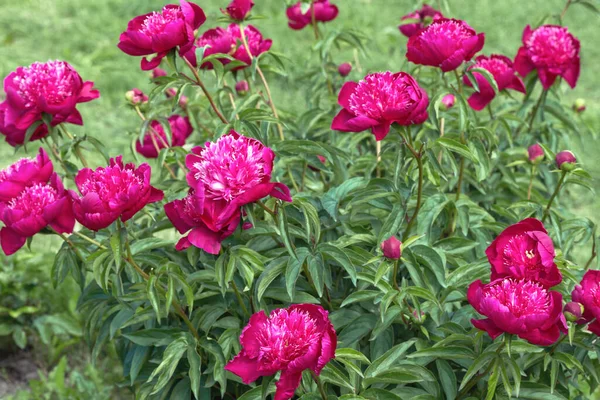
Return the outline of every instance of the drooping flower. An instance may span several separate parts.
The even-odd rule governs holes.
[[[338,70],[338,74],[339,72],[340,76],[345,77],[349,75],[352,70],[352,66],[350,63],[346,62],[339,65]]]
[[[225,10],[221,9],[222,13],[228,16],[232,19],[237,21],[241,21],[245,20],[254,5],[254,0],[232,0],[228,7]]]
[[[108,167],[99,167],[95,170],[87,168],[80,170],[75,178],[75,182],[82,196],[78,196],[73,190],[69,191],[73,201],[73,208],[77,221],[89,229],[96,231],[107,227],[119,218],[124,222],[130,219],[147,204],[162,200],[164,193],[150,185],[151,169],[149,165],[145,163],[136,168],[132,163],[124,165],[122,161],[122,155],[111,159]]]
[[[22,158],[8,167],[0,171],[0,202],[7,202],[17,197],[26,187],[37,184],[44,184],[48,182],[53,172],[53,165],[50,159],[44,149],[40,148],[38,154],[35,159],[31,158]]]
[[[151,122],[149,128],[144,137],[144,142],[136,141],[136,151],[147,158],[157,158],[161,149],[169,147],[174,147],[183,146],[186,142],[187,138],[192,134],[193,130],[188,117],[183,117],[179,115],[173,115],[168,118],[171,134],[171,144],[170,146],[164,129],[161,123],[155,120]]]
[[[60,179],[56,173],[52,173],[48,183],[35,183],[24,188],[19,195],[8,202],[0,203],[0,219],[5,224],[0,233],[0,240],[2,249],[7,256],[19,250],[26,242],[27,238],[32,237],[46,227],[49,226],[59,233],[71,233],[75,223],[75,219],[73,215],[71,200],[67,194]]]
[[[194,43],[194,30],[198,29],[206,20],[203,10],[197,5],[184,0],[180,0],[180,5],[168,4],[160,11],[138,16],[131,20],[128,24],[127,30],[122,33],[119,40],[118,47],[125,53],[132,56],[146,56],[156,54],[153,59],[149,60],[145,57],[141,60],[141,70],[151,70],[159,65],[168,52],[177,48],[182,56],[192,48]]]
[[[541,283],[544,287],[551,287],[559,284],[562,280],[562,276],[554,261],[555,252],[552,240],[547,234],[542,222],[534,218],[528,218],[506,228],[491,244],[486,250],[486,254],[492,267],[491,280],[507,277],[527,279]]]
[[[490,56],[479,55],[475,60],[475,64],[468,69],[481,68],[487,70],[494,78],[500,91],[507,89],[512,89],[522,93],[526,92],[524,84],[521,78],[517,76],[512,62],[509,58],[502,55],[494,54]],[[496,95],[493,87],[481,73],[472,71],[479,87],[479,92],[475,91],[468,99],[468,103],[474,110],[478,111],[482,110],[493,100]],[[472,83],[465,75],[463,80],[466,85],[472,87]]]
[[[407,46],[407,55],[408,60],[416,64],[438,67],[444,72],[455,70],[465,61],[469,61],[483,47],[485,38],[484,33],[477,34],[467,23],[461,20],[443,18],[439,18],[432,23],[409,38]]]
[[[281,375],[276,385],[274,400],[290,400],[300,383],[302,372],[307,369],[319,375],[323,367],[334,357],[337,344],[337,338],[336,333],[329,319],[327,311],[320,306],[308,304],[298,304],[285,309],[274,309],[268,317],[263,311],[254,314],[240,336],[241,352],[225,366],[225,369],[241,377],[244,383],[248,384],[255,381],[262,376],[269,376],[281,371]]]
[[[545,155],[543,148],[537,143],[534,144],[528,147],[528,157],[529,161],[533,164],[539,164],[543,159]]]
[[[468,288],[467,297],[469,302],[477,312],[489,318],[481,320],[472,319],[471,321],[476,328],[485,331],[494,339],[503,333],[513,334],[535,345],[547,346],[557,342],[561,332],[567,334],[566,322],[562,310],[562,295],[558,292],[549,290],[539,283],[534,281],[512,278],[503,278],[495,280],[485,285],[479,280],[472,283]]]
[[[565,171],[570,171],[574,169],[577,162],[576,158],[571,151],[566,150],[560,152],[556,154],[556,164],[558,169]]]
[[[315,22],[328,22],[334,20],[337,16],[339,11],[336,5],[331,4],[329,0],[314,0],[305,12],[302,12],[302,2],[300,1],[293,5],[287,8],[286,13],[289,21],[288,22],[289,27],[295,30],[300,30],[308,25],[312,25],[313,18]]]
[[[523,78],[532,71],[537,70],[538,75],[544,89],[549,89],[553,84],[558,76],[564,78],[571,88],[575,88],[580,72],[580,42],[565,27],[554,25],[543,25],[534,30],[528,25],[524,30],[522,38],[523,46],[519,49],[514,62],[515,68]]]
[[[422,124],[428,117],[427,108],[429,101],[427,94],[409,74],[402,72],[394,73],[388,72],[368,74],[363,80],[357,82],[346,82],[341,89],[338,98],[338,102],[343,108],[332,121],[331,129],[346,132],[360,132],[371,129],[377,141],[382,140],[388,133],[393,122],[403,125]]]
[[[592,322],[586,327],[592,332],[600,336],[600,271],[596,270],[588,270],[584,275],[580,284],[576,285],[572,293],[572,300],[583,305],[583,313],[582,318],[577,321],[579,324]]]
[[[455,96],[453,94],[449,93],[450,94],[446,94],[442,99],[442,103],[446,110],[448,110],[452,108],[455,104],[456,100]]]
[[[402,24],[399,27],[400,32],[405,36],[409,38],[416,34],[419,30],[424,28],[426,24],[435,20],[443,17],[442,13],[425,3],[422,8],[402,17],[401,19],[402,21],[409,20],[417,20],[418,22]]]
[[[133,89],[126,92],[125,97],[128,102],[132,105],[139,105],[143,103],[147,103],[149,99],[147,95],[137,88],[133,88]]]
[[[381,247],[384,257],[391,259],[400,259],[402,252],[402,242],[394,236],[392,236],[381,243]]]

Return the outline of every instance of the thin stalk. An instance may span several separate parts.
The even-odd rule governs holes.
[[[559,192],[561,187],[564,182],[565,178],[567,174],[567,171],[563,171],[561,176],[553,193],[544,212],[542,219],[542,223],[545,222],[545,221],[548,216],[553,202],[555,198]]]
[[[313,379],[317,385],[322,400],[327,400],[328,398],[324,389],[323,385],[318,376],[314,371],[310,370],[311,374]]]
[[[73,231],[72,235],[73,234],[79,237],[96,246],[101,249],[107,249],[107,247],[103,245],[99,242],[77,231]]]
[[[399,287],[397,282],[397,278],[399,263],[399,259],[395,260],[393,268],[393,277],[392,281],[393,283],[393,287],[397,290],[399,290]]]
[[[68,245],[75,253],[82,262],[85,262],[85,260],[74,243],[64,234],[60,233],[53,229],[54,228],[49,227],[49,229],[55,233],[56,235],[60,236],[63,241],[68,244]]]
[[[594,232],[593,239],[593,243],[592,248],[591,255],[585,266],[584,270],[588,270],[592,262],[596,256],[597,255],[596,250],[596,232]]]
[[[232,282],[232,286],[237,299],[239,304],[242,309],[242,310],[247,317],[250,317],[250,314],[237,287],[237,286],[233,280]]]
[[[150,132],[150,137],[153,144],[157,152],[157,154],[160,153],[160,149],[156,140],[154,132]],[[167,170],[173,179],[177,179],[176,175],[170,166],[165,162],[163,162],[163,165]]]
[[[304,161],[303,166],[301,182],[301,186],[300,187],[301,191],[303,191],[305,186],[306,180],[306,174],[308,166],[308,162],[306,161]]]
[[[567,0],[567,2],[559,17],[561,25],[568,9],[572,2],[572,0]]]
[[[440,120],[440,137],[443,137],[444,135],[445,122],[445,118],[443,116]],[[441,149],[438,155],[438,163],[440,163],[442,162],[442,158],[443,152]]]
[[[456,195],[456,202],[460,199],[462,183],[464,178],[464,176],[465,158],[463,157],[460,162],[459,172],[459,176],[457,184]]]
[[[314,0],[313,0],[311,4],[311,20],[313,28],[314,35],[316,40],[319,40],[319,32],[316,19],[315,11]]]
[[[538,111],[542,103],[545,99],[547,94],[546,90],[542,89],[542,91],[538,99],[538,100],[533,109],[528,123],[528,131],[531,131],[533,124],[538,113]],[[521,125],[521,128],[516,131],[515,136],[515,140],[519,136],[522,130],[523,125]]]
[[[230,102],[232,106],[232,108],[235,112],[235,118],[239,120],[239,116],[237,113],[237,107],[234,100],[233,95],[230,91],[227,91]],[[224,87],[228,87],[227,83],[225,82],[223,82]]]
[[[257,204],[264,210],[273,217],[277,216],[276,215],[276,214],[273,210],[268,207],[260,200],[259,200],[255,203]]]
[[[377,178],[380,178],[381,176],[381,169],[380,165],[381,159],[381,143],[380,141],[376,141],[376,158],[377,156],[376,163],[376,174]]]
[[[417,202],[412,216],[409,221],[405,231],[403,235],[403,242],[407,239],[410,233],[411,228],[416,220],[421,207],[422,198],[423,182],[423,177],[424,171],[423,166],[422,153],[423,145],[418,153],[409,142],[405,138],[405,144],[417,162],[418,172]]]
[[[493,112],[493,111],[490,104],[489,103],[487,107],[486,107],[488,111],[490,118],[490,120],[494,120],[495,118]]]
[[[532,187],[533,185],[534,179],[536,172],[536,167],[534,164],[531,169],[531,173],[530,180],[528,188],[527,196],[527,200],[530,200],[531,198]]]
[[[463,93],[462,84],[458,70],[455,69],[454,72],[456,78],[458,90],[458,93],[462,96]]]
[[[182,58],[188,67],[191,71],[195,79],[195,84],[200,87],[203,92],[209,101],[212,108],[215,112],[221,121],[225,124],[229,123],[217,107],[212,97],[206,88],[201,79],[196,69],[190,62],[187,58],[183,57]]]
[[[87,161],[83,155],[80,148],[77,146],[75,146],[74,149],[75,154],[85,168],[89,168]],[[74,136],[70,134],[67,130],[63,125],[64,124],[59,124],[58,127],[70,140],[74,140]]]

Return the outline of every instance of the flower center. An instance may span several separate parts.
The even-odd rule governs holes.
[[[122,169],[118,166],[110,166],[96,169],[85,182],[81,185],[80,190],[83,196],[89,193],[95,193],[105,202],[111,202],[117,200],[120,194],[127,194],[132,186],[143,185],[141,178],[135,175],[134,171],[127,169]]]
[[[507,308],[514,316],[519,317],[532,314],[538,314],[548,309],[550,305],[550,297],[548,291],[536,282],[506,278],[494,285],[487,287],[484,294],[485,297],[495,299]]]
[[[18,210],[24,212],[24,217],[28,217],[34,215],[41,215],[46,206],[56,201],[58,197],[58,192],[54,188],[47,184],[41,184],[39,183],[28,187],[23,190],[18,197],[15,198],[8,203],[8,207],[13,210]]]
[[[9,179],[14,175],[18,174],[22,167],[35,161],[30,158],[21,158],[16,162],[2,170],[0,170],[0,182],[3,182]]]
[[[506,61],[498,58],[482,58],[477,59],[476,66],[485,69],[491,73],[495,78],[505,73],[509,69],[511,68]]]
[[[416,91],[413,85],[407,80],[394,78],[393,73],[389,72],[370,74],[360,81],[354,92],[350,97],[349,102],[349,108],[355,115],[364,116],[377,120],[383,119],[383,112],[389,109],[396,109],[400,110],[407,109],[415,103],[412,96],[416,96]]]
[[[140,32],[148,36],[151,36],[163,33],[167,25],[174,21],[179,19],[183,19],[183,15],[180,7],[164,7],[161,12],[154,12],[146,17],[146,18],[139,29]]]
[[[537,242],[527,235],[516,235],[510,239],[503,252],[503,263],[508,267],[520,267],[529,270],[537,270],[543,268],[540,255],[537,249]]]
[[[552,26],[543,26],[534,31],[526,43],[532,61],[536,64],[559,67],[570,63],[577,54],[577,48],[572,36],[568,32],[567,28]]]
[[[443,38],[446,46],[451,45],[455,47],[459,47],[463,40],[467,39],[473,36],[473,32],[463,23],[459,21],[449,20],[438,21],[435,21],[419,34],[424,41],[437,41]]]
[[[12,82],[16,85],[18,94],[25,103],[25,107],[33,107],[41,97],[48,104],[60,104],[67,98],[73,95],[73,71],[68,63],[60,61],[50,61],[46,63],[34,63],[28,67],[24,67],[18,70]]]

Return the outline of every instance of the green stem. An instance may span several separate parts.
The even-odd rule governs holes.
[[[464,397],[479,381],[489,373],[495,364],[495,359],[489,363],[484,372],[478,375],[467,384],[458,394],[457,398],[460,399]],[[496,351],[497,356],[501,352],[505,345],[504,340],[500,345]]]
[[[462,157],[460,162],[459,173],[456,192],[456,202],[460,199],[462,184],[464,177],[465,158],[463,157]]]
[[[107,249],[107,247],[103,245],[99,242],[77,231],[73,231],[72,235],[73,234],[85,240],[101,249]]]
[[[264,210],[273,217],[277,216],[276,215],[276,213],[265,205],[262,201],[259,200],[255,203],[257,204]]]
[[[325,400],[329,399],[328,398],[325,391],[322,383],[319,378],[317,374],[311,370],[312,371],[310,371],[313,378],[313,379],[317,385],[318,389],[322,399]]]
[[[527,200],[530,200],[531,198],[532,187],[533,185],[534,179],[536,172],[536,165],[533,165],[531,169],[531,173],[530,180],[528,188],[527,196]]]
[[[61,238],[75,253],[82,262],[85,262],[85,258],[83,257],[74,243],[64,234],[58,232],[51,227],[48,228],[55,234],[61,237]]]
[[[238,301],[242,310],[247,317],[250,317],[250,314],[237,287],[237,286],[233,280],[232,281],[232,286]]]
[[[538,113],[538,111],[542,103],[545,100],[547,93],[546,89],[545,91],[543,88],[539,98],[532,111],[529,122],[528,123],[528,131],[531,131],[533,124]],[[515,139],[517,139],[520,134],[522,130],[523,129],[520,129],[515,133]],[[521,124],[521,128],[524,126],[522,125]]]
[[[395,260],[393,268],[393,287],[397,290],[399,290],[399,287],[397,282],[397,278],[399,263],[399,259],[398,259],[396,260]]]
[[[592,248],[591,255],[585,266],[584,270],[587,271],[589,268],[593,260],[596,256],[597,255],[596,250],[596,232],[594,231]]]
[[[313,0],[311,4],[311,17],[314,35],[316,40],[319,40],[319,32],[316,19],[315,11],[314,0]]]
[[[417,162],[418,174],[417,201],[413,214],[409,221],[406,229],[403,235],[403,242],[407,239],[410,233],[411,228],[416,220],[421,207],[422,198],[423,182],[423,177],[424,173],[422,156],[423,156],[422,150],[424,146],[422,146],[418,153],[409,142],[405,138],[405,144]]]
[[[457,82],[458,89],[458,93],[462,96],[463,92],[462,86],[462,82],[459,75],[458,70],[455,69],[454,72]]]
[[[217,107],[212,97],[206,88],[201,79],[196,69],[190,62],[187,58],[183,57],[182,58],[188,67],[191,71],[195,79],[194,83],[201,88],[208,100],[211,106],[219,118],[223,123],[227,124],[229,123]]]
[[[74,147],[74,152],[77,157],[85,168],[89,168],[87,161],[83,155],[80,148],[76,144]],[[74,140],[74,136],[70,134],[67,130],[63,125],[64,124],[59,124],[58,126],[59,130],[65,134],[70,140]]]
[[[567,171],[563,171],[562,174],[552,195],[544,212],[542,219],[542,223],[545,222],[545,221],[548,216],[549,215],[552,204],[555,198],[559,192],[562,185],[563,185],[565,178],[567,174]]]

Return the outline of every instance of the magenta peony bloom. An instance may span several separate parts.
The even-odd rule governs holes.
[[[125,97],[128,102],[133,105],[139,105],[143,103],[147,103],[149,99],[148,96],[139,89],[135,88],[131,90],[126,92]]]
[[[339,65],[338,69],[338,73],[343,77],[345,77],[349,75],[352,70],[352,66],[350,63],[346,62]]]
[[[241,352],[225,366],[225,369],[241,377],[244,383],[248,384],[255,381],[260,377],[273,375],[281,370],[281,374],[276,386],[275,400],[290,400],[301,381],[302,371],[309,369],[318,375],[326,364],[335,357],[335,352],[337,345],[337,338],[336,333],[328,317],[328,312],[320,306],[309,304],[298,304],[285,309],[274,309],[268,317],[263,311],[254,314],[240,336]]]
[[[455,70],[465,61],[469,61],[483,47],[485,38],[484,33],[477,34],[467,23],[461,20],[442,18],[438,18],[430,25],[409,38],[407,46],[408,51],[406,55],[408,60],[416,64],[439,67],[444,72]]]
[[[570,151],[566,150],[560,152],[556,154],[556,160],[555,158],[556,164],[558,169],[565,171],[569,171],[573,170],[577,161],[575,155]]]
[[[25,144],[24,143],[27,131],[27,129],[19,129],[12,125],[5,124],[5,111],[7,104],[4,102],[0,104],[0,134],[4,135],[7,143],[14,147]],[[39,121],[40,123],[29,140],[33,141],[41,139],[47,136],[49,132],[47,126]]]
[[[452,94],[446,94],[442,99],[442,103],[446,110],[450,109],[455,105],[456,99],[454,95]]]
[[[409,38],[416,34],[419,30],[424,28],[427,22],[430,22],[443,17],[442,13],[425,3],[422,8],[402,17],[401,20],[403,21],[408,19],[413,20],[418,20],[418,22],[399,25],[399,29],[402,34]]]
[[[36,183],[24,188],[19,195],[8,202],[0,204],[0,220],[5,224],[0,233],[0,242],[2,249],[6,255],[13,254],[23,246],[28,238],[33,236],[49,225],[53,229],[60,233],[71,233],[75,223],[75,219],[73,215],[71,200],[67,194],[60,179],[56,173],[52,173],[48,183]]]
[[[515,68],[523,78],[532,71],[537,70],[539,78],[544,89],[549,89],[553,84],[558,76],[562,76],[571,88],[575,88],[580,72],[580,41],[569,33],[566,27],[551,25],[543,25],[534,30],[528,25],[525,29],[522,36],[523,46],[519,49],[514,62]]]
[[[249,89],[249,85],[247,81],[245,80],[240,81],[236,82],[235,88],[236,92],[239,96],[244,96],[248,93]]]
[[[522,93],[527,93],[522,79],[515,74],[515,70],[512,62],[509,58],[502,55],[493,54],[490,56],[479,55],[475,60],[475,64],[468,69],[481,68],[490,72],[493,76],[498,86],[499,91],[506,89],[512,89]],[[493,100],[496,95],[492,86],[479,72],[472,72],[475,78],[479,87],[479,92],[475,91],[468,99],[468,103],[474,110],[478,111],[482,110]],[[463,80],[466,85],[472,87],[472,82],[464,75]]]
[[[494,339],[503,333],[513,334],[535,345],[547,346],[557,342],[561,332],[567,334],[566,321],[562,312],[562,296],[559,292],[547,290],[539,282],[510,278],[496,279],[485,285],[479,280],[472,283],[468,288],[467,297],[469,302],[477,312],[489,318],[482,320],[470,320],[477,329],[484,330]]]
[[[73,201],[73,208],[77,221],[89,229],[96,231],[107,227],[119,218],[124,222],[131,218],[146,205],[163,199],[163,192],[150,186],[151,170],[149,165],[145,163],[136,168],[132,163],[124,165],[122,161],[122,156],[118,156],[116,159],[112,158],[108,167],[100,167],[95,170],[87,168],[80,170],[75,178],[75,182],[83,197],[79,197],[73,190],[69,191]]]
[[[171,146],[169,146],[166,134],[161,123],[155,120],[150,123],[150,126],[144,137],[143,143],[138,140],[136,143],[136,151],[147,158],[157,158],[159,154],[159,150],[165,148],[183,146],[186,142],[187,138],[192,134],[193,130],[188,117],[183,117],[179,115],[172,115],[168,120],[172,136],[171,139]]]
[[[559,284],[562,280],[562,276],[554,261],[555,252],[552,240],[547,234],[542,222],[534,218],[528,218],[506,228],[491,244],[485,251],[492,268],[491,279],[494,280],[505,277],[522,278],[538,282],[545,287],[551,287]]]
[[[53,172],[53,165],[44,149],[40,148],[36,159],[28,158],[22,158],[8,167],[0,171],[0,202],[7,202],[17,197],[26,187],[37,184],[46,184],[49,180]]]
[[[576,285],[572,293],[572,301],[582,304],[584,309],[582,318],[577,321],[579,324],[591,322],[587,328],[592,332],[600,336],[600,271],[596,270],[588,270],[585,274],[580,284]]]
[[[288,22],[289,27],[295,30],[300,30],[308,25],[312,25],[313,17],[313,7],[314,9],[314,20],[317,22],[328,22],[334,20],[337,16],[339,11],[336,5],[330,4],[329,0],[314,0],[306,12],[302,13],[302,2],[300,1],[292,6],[287,8],[286,13],[289,21]]]
[[[528,157],[530,162],[534,164],[536,164],[540,163],[543,159],[545,155],[543,148],[537,143],[536,143],[528,147]]]
[[[401,258],[402,252],[402,242],[394,236],[392,236],[380,244],[384,257],[391,259],[395,259],[396,260]]]
[[[198,29],[206,20],[203,10],[197,5],[184,0],[180,0],[180,6],[172,4],[166,6],[160,11],[138,16],[131,20],[128,24],[127,30],[120,35],[118,46],[124,53],[133,56],[146,56],[156,54],[153,59],[149,60],[145,57],[141,61],[141,70],[151,70],[159,65],[162,59],[172,50],[179,48],[179,54],[183,56],[194,46],[194,30]]]
[[[369,74],[359,82],[346,82],[341,89],[338,98],[338,102],[343,108],[332,121],[331,129],[346,132],[361,132],[370,128],[378,142],[388,134],[391,124],[395,122],[402,125],[422,124],[428,117],[427,108],[429,101],[427,94],[409,74],[402,72],[395,73],[386,72]]]
[[[244,21],[250,12],[254,4],[254,0],[232,0],[228,7],[225,10],[221,9],[222,13],[228,16],[232,19],[238,21]]]

